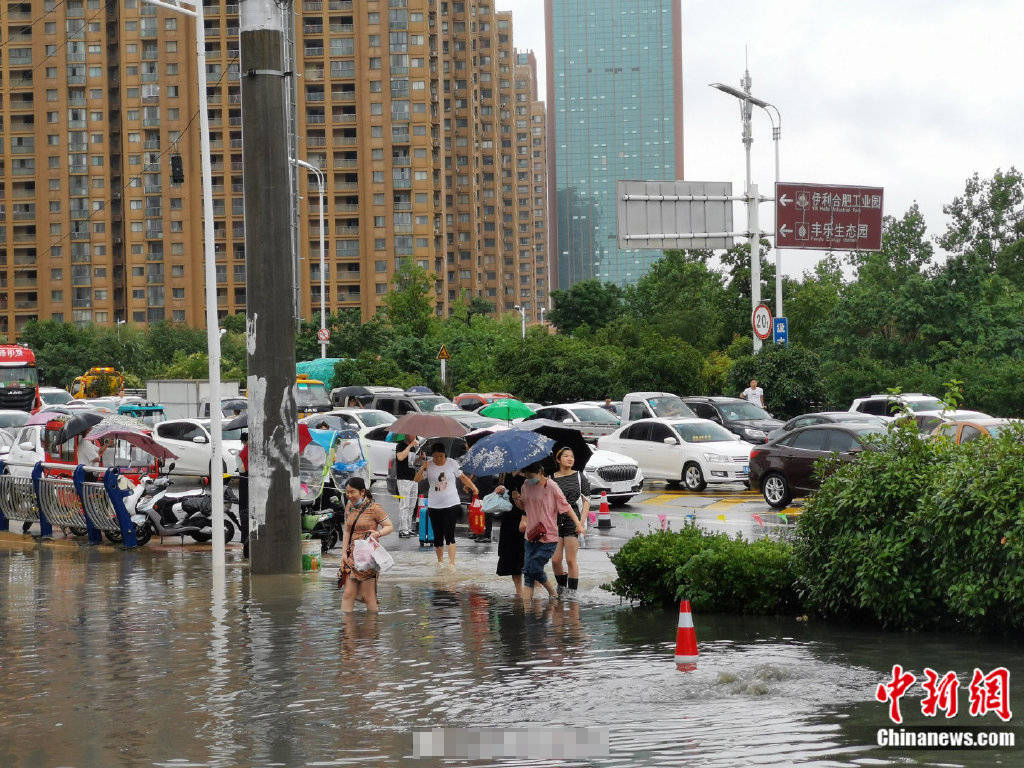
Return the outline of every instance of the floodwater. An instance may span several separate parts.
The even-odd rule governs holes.
[[[874,747],[874,730],[888,725],[886,705],[874,702],[873,692],[895,662],[920,673],[925,666],[959,672],[965,689],[973,667],[1024,673],[1024,652],[1020,646],[959,636],[911,636],[781,619],[695,616],[701,656],[696,671],[681,672],[672,664],[676,615],[630,608],[598,587],[615,573],[603,551],[584,550],[582,587],[578,602],[538,603],[530,611],[514,603],[510,581],[493,576],[494,556],[462,548],[458,574],[436,570],[431,552],[398,551],[396,568],[381,581],[382,613],[341,616],[333,569],[305,576],[251,581],[244,563],[229,559],[225,586],[214,595],[208,554],[45,545],[0,542],[0,767],[9,768],[140,766],[363,766],[442,765],[442,760],[414,758],[412,731],[426,728],[607,727],[609,752],[605,757],[575,760],[446,761],[455,765],[731,766],[1024,765],[1022,748],[973,752],[888,750]],[[965,690],[956,726],[1001,725],[995,717],[969,718]],[[905,713],[919,709],[919,698],[902,700]]]

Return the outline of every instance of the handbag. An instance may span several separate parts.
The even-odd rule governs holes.
[[[526,539],[532,543],[535,543],[545,536],[548,532],[546,527],[543,522],[539,522],[526,532]]]
[[[492,492],[484,497],[482,501],[482,509],[485,514],[490,514],[495,515],[512,510],[512,504],[507,493],[503,494]]]

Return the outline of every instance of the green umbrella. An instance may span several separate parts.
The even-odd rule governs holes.
[[[489,404],[478,411],[481,415],[493,418],[503,419],[509,422],[514,419],[535,415],[535,412],[520,401],[513,399],[500,399]]]

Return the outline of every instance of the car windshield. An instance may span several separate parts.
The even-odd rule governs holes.
[[[575,407],[569,409],[580,421],[601,424],[616,425],[620,422],[615,416],[605,409],[598,407]]]
[[[447,402],[445,398],[438,396],[426,396],[413,398],[413,399],[422,412],[432,412],[440,404]]]
[[[708,421],[704,423],[692,423],[688,422],[676,423],[672,425],[675,430],[686,443],[724,442],[729,442],[739,439],[732,432],[712,422]]]
[[[651,397],[647,401],[656,417],[669,418],[695,417],[695,415],[692,411],[678,396],[672,395]]]
[[[0,428],[20,427],[25,425],[31,415],[26,412],[16,411],[0,412]]]
[[[765,410],[752,403],[742,401],[725,403],[720,405],[724,418],[729,421],[759,420],[770,419],[771,417]]]
[[[40,392],[40,398],[44,405],[65,404],[73,401],[73,399],[69,393],[60,389],[59,391],[47,392]]]
[[[946,407],[942,401],[936,398],[927,398],[919,400],[908,401],[904,404],[913,412],[932,411],[942,411]]]
[[[366,427],[374,427],[393,423],[396,419],[395,415],[382,411],[366,411],[358,414],[358,417]]]
[[[33,388],[37,386],[37,375],[35,367],[25,366],[18,366],[16,367],[0,367],[0,388],[10,388],[14,387],[23,388]]]

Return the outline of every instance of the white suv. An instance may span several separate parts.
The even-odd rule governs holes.
[[[980,412],[947,408],[943,401],[935,397],[919,393],[902,393],[898,395],[883,394],[855,399],[849,408],[850,412],[856,412],[875,415],[890,421],[894,420],[894,412],[901,406],[906,407],[913,415],[921,428],[941,420],[978,417]]]

